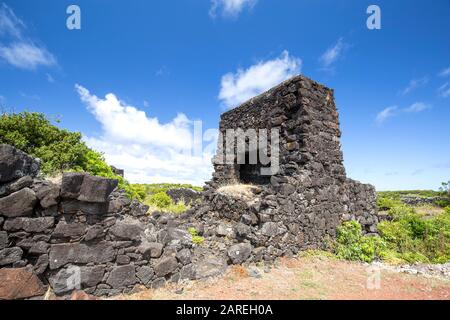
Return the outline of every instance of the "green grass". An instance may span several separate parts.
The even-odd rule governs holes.
[[[202,187],[198,187],[187,184],[177,184],[161,183],[159,184],[134,184],[133,187],[138,190],[145,195],[143,202],[150,207],[149,212],[158,211],[173,214],[180,214],[185,212],[190,209],[190,206],[186,205],[184,201],[181,201],[175,204],[172,199],[168,196],[166,192],[171,189],[185,188],[189,188],[197,191],[201,191]]]
[[[362,229],[360,224],[355,221],[347,222],[338,228],[338,236],[333,246],[334,252],[339,258],[348,260],[370,262],[377,259],[392,263],[413,263],[417,262],[430,263],[445,263],[450,262],[450,209],[430,217],[426,217],[415,212],[413,207],[401,204],[390,208],[389,213],[392,217],[393,221],[384,221],[378,224],[379,237],[366,236],[362,234]]]

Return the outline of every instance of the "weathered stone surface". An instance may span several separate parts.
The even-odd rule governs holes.
[[[36,176],[39,170],[39,162],[35,159],[23,152],[10,145],[0,144],[0,183],[4,183],[27,176]]]
[[[217,276],[226,271],[227,265],[226,261],[220,257],[211,254],[204,256],[201,260],[194,263],[195,279],[200,279]]]
[[[56,238],[60,238],[79,237],[83,236],[86,231],[86,227],[87,228],[85,224],[77,223],[71,223],[67,224],[66,222],[62,221],[60,221],[57,225],[53,233],[52,232],[52,237]]]
[[[264,224],[261,229],[261,233],[266,236],[270,236],[268,237],[274,236],[278,234],[278,227],[277,223],[272,222],[268,222]]]
[[[142,284],[146,285],[149,284],[154,275],[155,274],[153,269],[151,267],[147,266],[143,266],[139,268],[136,274]]]
[[[133,285],[137,283],[138,281],[136,277],[135,271],[135,267],[132,265],[126,265],[128,266],[123,266],[115,267],[111,272],[107,280],[107,284],[116,289],[118,289]]]
[[[100,283],[102,280],[105,272],[105,268],[101,266],[91,267],[85,267],[69,266],[68,268],[62,269],[56,274],[49,279],[50,284],[55,294],[60,295],[71,292],[75,289],[79,289],[84,288],[93,287]]]
[[[131,219],[126,219],[121,221],[117,221],[115,225],[110,229],[110,233],[117,238],[124,240],[133,240],[135,241],[140,240],[145,229],[142,223],[137,220]]]
[[[186,265],[190,263],[191,261],[191,251],[188,249],[186,248],[181,250],[176,254],[176,258],[184,265]]]
[[[13,247],[11,248],[7,248],[0,250],[0,266],[9,265],[21,260],[22,259],[23,251],[21,248],[17,247]]]
[[[49,258],[48,254],[44,254],[40,256],[39,257],[34,266],[34,270],[37,275],[39,275],[45,272],[49,264]]]
[[[20,218],[10,219],[6,221],[4,225],[4,229],[8,231],[16,231],[23,230],[27,232],[34,233],[38,233],[43,232],[48,229],[54,226],[54,217],[44,217],[40,218]]]
[[[64,173],[62,178],[61,187],[61,197],[71,199],[77,199],[80,193],[81,186],[83,182],[84,178],[86,174],[84,173],[74,173],[70,172],[72,173]]]
[[[153,242],[149,243],[142,243],[139,248],[139,252],[142,253],[143,257],[147,260],[151,259],[152,258],[159,258],[162,254],[162,253],[164,246],[160,243]]]
[[[167,195],[176,203],[178,203],[182,201],[186,204],[191,204],[197,201],[201,198],[202,194],[202,193],[192,189],[186,188],[179,188],[177,189],[170,189],[166,191]]]
[[[34,184],[33,189],[35,191],[36,195],[39,200],[41,207],[45,209],[57,205],[60,194],[60,186],[52,183],[48,181],[40,181]]]
[[[29,250],[29,253],[32,254],[45,254],[47,253],[49,248],[49,244],[43,241],[38,241],[33,244]]]
[[[50,268],[53,270],[61,267],[69,263],[85,264],[90,263],[106,263],[114,260],[115,256],[115,251],[109,243],[101,243],[89,246],[84,244],[76,243],[71,244],[60,244],[52,245],[50,251]]]
[[[107,202],[108,198],[112,191],[116,188],[118,184],[118,180],[99,177],[89,175],[85,175],[80,189],[80,193],[78,197],[78,200],[86,202],[103,203]]]
[[[42,283],[36,275],[27,268],[11,269],[4,268],[0,270],[0,300],[8,300],[25,299],[40,296],[45,294],[46,290]]]
[[[0,185],[0,197],[3,197],[27,187],[31,186],[33,182],[33,178],[30,176],[25,176],[19,179],[2,185]]]
[[[0,215],[7,217],[14,217],[25,216],[32,213],[35,205],[37,201],[37,198],[35,194],[32,190],[28,188],[23,189],[3,198],[0,198]]]
[[[250,257],[252,250],[252,246],[248,243],[240,243],[242,244],[238,244],[231,246],[228,250],[228,255],[231,260],[233,264],[240,264],[244,262]]]
[[[99,238],[103,236],[105,231],[101,226],[95,226],[90,228],[89,228],[84,238],[85,241],[90,241]]]
[[[165,257],[167,258],[162,258],[155,266],[155,273],[157,277],[163,277],[172,273],[177,269],[178,265],[177,259],[174,257]]]
[[[6,231],[0,231],[0,249],[6,248],[8,244],[8,235]]]
[[[107,213],[108,207],[108,203],[93,203],[83,202],[76,200],[63,200],[61,203],[61,212],[68,214],[75,214],[79,212],[89,215],[102,215]]]

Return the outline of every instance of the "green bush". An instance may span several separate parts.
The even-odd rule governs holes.
[[[351,221],[345,223],[338,228],[335,252],[338,258],[355,261],[359,261],[370,262],[381,256],[380,252],[384,249],[385,245],[383,241],[378,237],[363,236],[361,225],[355,221]]]
[[[391,199],[393,198],[379,196],[377,200],[377,203],[379,210],[384,211],[390,210],[392,208],[401,204],[401,201],[397,199]]]
[[[159,209],[163,209],[169,207],[173,202],[171,198],[164,192],[159,192],[150,196],[146,199],[146,204],[157,207]]]
[[[123,178],[114,174],[110,166],[106,163],[102,154],[91,149],[83,142],[81,133],[77,132],[71,132],[67,130],[59,128],[51,123],[49,119],[42,113],[28,112],[25,111],[20,113],[2,114],[0,118],[0,143],[12,145],[21,150],[41,160],[41,171],[44,175],[51,176],[66,171],[87,172],[93,175],[98,176],[115,179],[119,180],[119,188],[124,189],[130,198],[144,199],[146,193],[141,193]]]

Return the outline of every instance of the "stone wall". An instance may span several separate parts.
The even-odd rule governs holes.
[[[169,195],[176,201],[182,199],[192,204],[193,208],[178,216],[156,212],[148,213],[148,207],[136,201],[131,201],[117,188],[117,181],[92,176],[82,173],[64,173],[60,182],[50,182],[38,176],[39,162],[11,146],[0,144],[0,284],[0,298],[25,298],[34,296],[27,291],[18,292],[16,279],[29,273],[34,275],[33,288],[39,283],[41,287],[34,295],[41,295],[48,284],[57,295],[70,294],[72,282],[79,284],[79,289],[98,296],[109,296],[136,290],[139,286],[156,287],[186,279],[199,279],[221,274],[231,264],[246,264],[259,261],[271,262],[281,256],[291,256],[307,248],[325,248],[329,240],[336,236],[336,228],[343,221],[354,219],[360,221],[366,233],[375,233],[377,220],[375,188],[346,178],[340,143],[339,121],[332,90],[304,77],[300,76],[289,80],[237,108],[222,115],[220,129],[224,133],[227,128],[280,130],[280,171],[275,175],[264,177],[258,175],[259,167],[244,167],[240,164],[215,163],[213,178],[205,187],[202,203],[197,205],[199,194],[192,190],[172,190]],[[253,180],[255,185],[244,195],[232,195],[221,191],[222,186],[241,182],[243,178]],[[204,241],[193,241],[193,233],[200,237]]]
[[[230,225],[247,231],[235,242],[243,242],[258,250],[258,254],[251,255],[253,260],[269,260],[281,255],[289,255],[303,249],[325,247],[328,240],[336,237],[336,227],[343,221],[354,219],[360,221],[366,233],[376,233],[377,215],[375,190],[373,186],[360,183],[347,178],[343,162],[340,140],[341,135],[338,112],[334,100],[333,91],[303,76],[297,76],[258,96],[238,107],[223,114],[221,118],[220,130],[224,137],[227,129],[278,129],[280,133],[280,172],[270,177],[266,183],[255,182],[260,190],[250,199],[236,199],[220,193],[220,187],[231,184],[248,182],[240,180],[242,167],[236,160],[234,164],[214,163],[215,171],[206,191],[205,196],[211,210],[221,218],[228,219]],[[218,151],[226,150],[226,141],[220,141]],[[233,152],[237,155],[236,146]]]
[[[159,287],[170,281],[177,281],[181,279],[194,279],[217,274],[227,263],[209,258],[204,261],[205,254],[197,250],[187,229],[169,217],[158,214],[147,215],[148,207],[127,198],[123,192],[116,189],[117,181],[96,177],[83,173],[64,173],[60,182],[53,183],[38,177],[39,162],[9,145],[0,145],[0,259],[1,279],[13,279],[24,272],[16,270],[23,268],[39,277],[42,288],[49,284],[57,295],[69,294],[79,284],[78,288],[98,296],[109,296],[131,291],[138,285],[149,287]],[[13,287],[0,290],[0,298],[11,298],[11,292],[17,292],[12,297],[24,298],[13,283]],[[207,265],[216,261],[217,271]],[[201,258],[192,257],[195,250]],[[38,290],[39,295],[46,290]]]

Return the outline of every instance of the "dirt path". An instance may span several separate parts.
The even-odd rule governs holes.
[[[214,299],[232,300],[236,299],[249,300],[268,299],[272,300],[279,299],[416,299],[433,299],[450,300],[450,280],[441,278],[430,278],[422,276],[411,275],[388,270],[381,270],[378,278],[376,271],[369,269],[362,264],[335,260],[327,257],[305,257],[293,259],[281,259],[276,267],[272,268],[269,272],[264,272],[264,268],[255,268],[233,267],[221,278],[202,281],[196,281],[157,290],[146,290],[133,295],[116,297],[116,299],[137,299],[141,300],[156,299],[172,300],[183,299]],[[368,281],[375,289],[368,289]],[[379,288],[375,288],[379,279]]]

